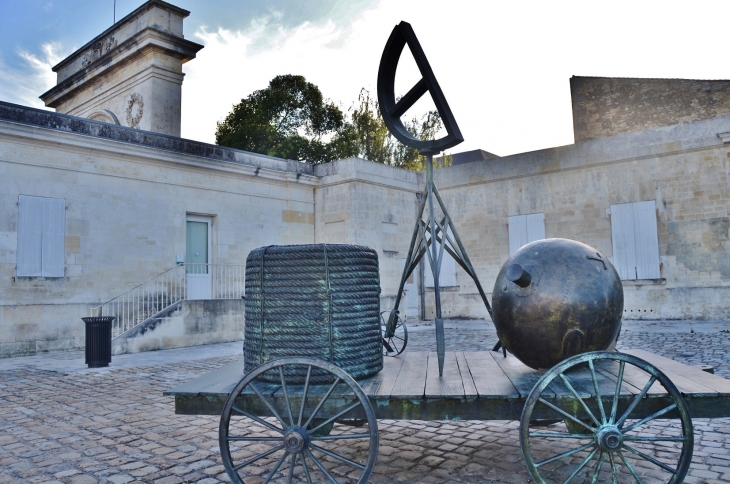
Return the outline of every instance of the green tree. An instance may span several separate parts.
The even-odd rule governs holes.
[[[415,171],[424,171],[426,159],[415,149],[404,146],[390,134],[380,113],[377,102],[364,87],[358,97],[358,104],[351,109],[349,121],[339,108],[330,101],[324,99],[318,87],[306,81],[303,76],[291,75],[280,75],[271,80],[268,87],[254,92],[237,104],[222,122],[217,123],[216,144],[277,157],[317,163],[332,161],[358,155],[372,161]],[[420,118],[414,118],[405,124],[409,131],[423,140],[433,139],[442,126],[438,111],[430,111]],[[450,165],[451,156],[446,155],[439,161],[435,160],[435,166]]]
[[[407,147],[395,139],[390,133],[381,115],[377,101],[371,98],[369,92],[363,88],[358,98],[358,106],[352,110],[351,116],[359,153],[363,157],[369,160],[414,171],[425,171],[425,157],[420,154],[417,149]],[[438,112],[434,110],[428,112],[419,119],[415,117],[404,123],[405,127],[415,136],[422,140],[434,139],[437,133],[443,126]],[[454,159],[448,154],[434,160],[434,167],[451,166]]]
[[[359,156],[371,161],[386,164],[393,164],[393,153],[395,146],[395,141],[384,122],[379,110],[377,101],[371,99],[369,91],[363,88],[358,97],[358,106],[352,109],[351,118]]]
[[[278,157],[316,163],[321,163],[357,155],[357,145],[354,139],[354,131],[339,108],[331,102],[324,99],[318,87],[306,81],[303,76],[291,75],[280,75],[271,80],[268,87],[254,92],[237,104],[222,122],[217,123],[216,144]]]

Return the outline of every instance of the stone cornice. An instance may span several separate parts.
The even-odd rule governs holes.
[[[5,121],[50,131],[54,131],[99,139],[99,150],[106,141],[135,145],[142,149],[162,150],[204,159],[233,163],[250,168],[254,175],[265,177],[265,172],[279,172],[278,176],[272,173],[272,177],[298,183],[319,184],[319,177],[314,174],[313,165],[291,160],[286,160],[210,144],[86,119],[68,115],[11,104],[0,101],[0,122]]]
[[[89,106],[93,106],[97,103],[112,98],[122,92],[133,88],[148,79],[153,78],[162,79],[167,81],[180,83],[184,77],[184,74],[175,72],[152,65],[148,67],[129,78],[125,84],[117,84],[106,90],[101,94],[79,103],[69,112],[65,113],[71,115],[86,118],[84,112]]]
[[[161,0],[149,0],[126,16],[77,50],[52,68],[53,72],[58,72],[71,64],[96,43],[101,41],[106,38],[111,34],[118,31],[131,22],[153,8],[157,7],[177,15],[182,18],[187,18],[190,14],[188,10],[183,9]]]
[[[98,82],[100,78],[110,76],[115,71],[119,70],[151,50],[159,50],[184,62],[195,57],[196,53],[204,46],[170,34],[154,27],[147,27],[115,47],[108,52],[73,74],[40,96],[46,105],[50,107],[57,107],[65,100],[94,83]]]
[[[723,148],[723,135],[730,127],[730,116],[725,116],[614,136],[579,142],[575,144],[518,154],[487,160],[481,163],[470,163],[451,167],[445,170],[434,170],[434,180],[440,191],[460,189],[464,187],[530,177],[541,177],[548,174],[614,164],[645,160],[650,161],[686,153]]]
[[[314,166],[314,174],[323,178],[318,188],[327,188],[348,183],[362,183],[370,185],[412,192],[418,191],[418,174],[413,172],[356,157],[341,160]]]
[[[231,163],[193,156],[183,155],[141,147],[131,147],[115,142],[98,142],[87,137],[75,136],[69,133],[45,132],[39,137],[37,128],[15,124],[0,122],[0,157],[5,146],[12,144],[15,149],[23,145],[41,150],[40,155],[29,159],[24,157],[3,157],[0,163],[15,164],[44,170],[48,176],[53,177],[62,171],[131,180],[140,182],[200,189],[216,192],[234,193],[263,199],[286,200],[298,203],[313,204],[312,190],[320,182],[318,178],[269,169],[259,169],[249,165]],[[155,176],[159,169],[176,172],[172,180],[164,176]],[[239,186],[233,189],[228,183],[233,180]],[[299,189],[287,190],[286,185],[295,185]],[[127,166],[129,170],[120,169],[120,164]],[[66,154],[72,154],[71,162]],[[53,153],[49,159],[48,152]]]

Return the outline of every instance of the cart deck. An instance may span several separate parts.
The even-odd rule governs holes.
[[[526,398],[539,378],[541,373],[527,367],[510,354],[505,357],[500,353],[483,352],[447,352],[442,378],[438,377],[438,365],[436,353],[406,352],[396,358],[385,358],[383,370],[376,375],[358,382],[372,404],[376,417],[381,419],[430,420],[519,420]],[[692,418],[727,417],[730,413],[730,381],[688,365],[638,349],[621,351],[643,359],[663,371],[683,395],[688,405]],[[243,361],[238,361],[166,391],[164,395],[175,396],[175,410],[177,414],[200,415],[220,415],[228,395],[243,376]],[[621,392],[622,407],[630,402],[641,390],[647,379],[645,375],[628,371],[623,377]],[[636,410],[645,415],[667,406],[668,397],[661,385],[654,385]],[[613,395],[616,382],[617,366],[597,367],[601,395]],[[596,395],[589,371],[575,371],[569,377],[582,398]],[[564,388],[551,385],[544,394],[547,399],[573,398]],[[270,384],[259,386],[262,393],[275,399],[281,396],[281,386]]]

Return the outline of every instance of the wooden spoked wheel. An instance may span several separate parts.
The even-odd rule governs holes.
[[[392,357],[400,355],[406,348],[408,340],[408,333],[406,323],[396,314],[397,321],[393,336],[389,337],[386,337],[386,331],[387,319],[383,317],[386,314],[390,315],[391,311],[385,311],[380,313],[381,323],[381,332],[383,340],[383,355]]]
[[[219,427],[219,445],[224,466],[231,481],[238,484],[252,480],[259,482],[330,482],[335,484],[345,478],[349,482],[366,483],[374,468],[378,450],[378,429],[374,412],[365,394],[355,380],[337,366],[319,359],[297,357],[273,360],[258,367],[243,378],[235,387],[225,403]],[[262,382],[259,377],[265,373],[269,376],[278,374],[280,381],[276,384]],[[357,428],[339,423],[348,421],[359,422]]]
[[[529,472],[536,483],[555,482],[622,482],[639,483],[658,482],[681,483],[688,471],[693,451],[693,426],[687,406],[675,385],[659,370],[649,363],[631,355],[608,351],[586,353],[569,358],[552,368],[540,378],[528,396],[521,418],[520,445]]]

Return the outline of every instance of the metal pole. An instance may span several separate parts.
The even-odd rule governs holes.
[[[420,320],[426,320],[425,303],[425,267],[424,260],[420,259],[418,267],[419,271],[419,281],[420,303]],[[416,195],[420,199],[420,193]]]
[[[394,307],[390,314],[386,327],[385,337],[389,338],[393,336],[395,332],[395,328],[397,324],[397,314],[405,283],[410,273],[408,269],[414,259],[414,249],[418,252],[420,245],[416,247],[416,242],[420,240],[421,227],[420,222],[425,206],[426,200],[425,198],[420,201],[416,219],[417,221],[414,230],[406,260],[406,265],[404,269],[396,296]],[[417,254],[415,257],[418,258]]]
[[[434,281],[435,306],[436,310],[435,326],[436,332],[437,352],[439,368],[439,376],[443,376],[443,369],[445,357],[445,350],[444,331],[441,308],[439,280],[440,264],[441,260],[438,256],[433,198],[433,154],[429,151],[426,155],[426,171],[427,179],[426,183],[427,187],[426,194],[428,200],[430,225],[432,262],[432,269]]]

